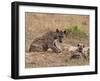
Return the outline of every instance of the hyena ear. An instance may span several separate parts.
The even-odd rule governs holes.
[[[59,31],[59,29],[56,29],[57,34]]]
[[[64,30],[64,34],[66,34],[66,30]]]

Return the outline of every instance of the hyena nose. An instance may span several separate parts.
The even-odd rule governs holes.
[[[59,42],[62,43],[61,39]]]

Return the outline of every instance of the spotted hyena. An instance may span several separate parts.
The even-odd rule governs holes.
[[[83,44],[78,44],[76,49],[74,46],[74,48],[71,52],[71,60],[73,58],[77,58],[84,57],[86,59],[88,57],[86,57],[88,53],[88,49],[90,49]]]
[[[65,35],[66,31],[61,31],[63,30],[56,29],[56,31],[54,31],[56,32],[50,31],[46,33],[42,36],[37,38],[34,40],[33,41],[30,46],[29,51],[29,52],[40,51],[47,51],[49,48],[53,50],[53,52],[60,53],[62,50],[59,44],[60,42],[61,44],[64,37],[64,33]]]

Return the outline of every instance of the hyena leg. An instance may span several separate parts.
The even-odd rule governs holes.
[[[62,51],[62,50],[59,44],[57,38],[55,41],[54,39],[53,45],[58,49],[61,51]]]
[[[33,44],[32,44],[29,49],[29,52],[33,52],[38,51],[39,52],[43,51],[43,47],[41,45]]]
[[[59,53],[62,51],[58,49],[58,48],[54,46],[50,48],[54,51],[54,52]]]
[[[52,45],[50,47],[54,52],[59,53],[62,51],[60,50],[56,47],[57,46]]]

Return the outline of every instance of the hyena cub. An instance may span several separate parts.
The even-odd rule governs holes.
[[[78,44],[77,47],[77,49],[71,52],[72,54],[71,59],[74,58],[80,58],[81,56],[85,58],[86,60],[85,50],[84,52],[85,46],[84,44]]]
[[[61,48],[59,44],[60,42],[61,44],[64,37],[64,33],[65,35],[66,31],[61,31],[63,30],[56,29],[56,31],[55,32],[51,31],[50,31],[46,33],[42,36],[38,38],[37,38],[34,40],[33,41],[31,45],[30,44],[29,52],[40,51],[40,52],[43,51],[47,51],[49,48],[53,50],[54,52],[59,53],[63,50]]]

